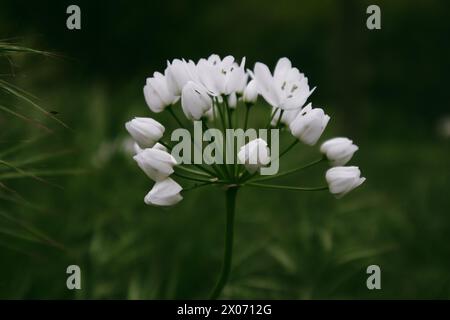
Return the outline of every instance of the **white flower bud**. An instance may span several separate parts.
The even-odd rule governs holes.
[[[308,104],[297,116],[290,124],[290,128],[292,135],[296,137],[304,143],[308,145],[314,145],[318,140],[322,134],[330,118],[329,116],[324,113],[323,109],[317,108],[312,109],[311,104]]]
[[[193,120],[199,120],[205,112],[207,112],[212,106],[212,100],[208,94],[205,88],[198,84],[191,81],[189,81],[184,87],[182,91],[181,102],[182,107],[183,111],[188,119]]]
[[[358,167],[354,166],[345,167],[341,166],[337,166],[329,169],[326,173],[326,179],[329,186],[330,192],[338,198],[340,198],[352,190],[360,185],[366,180],[364,177],[360,177],[361,173]]]
[[[354,153],[358,150],[358,146],[354,145],[352,140],[347,138],[339,137],[328,140],[321,145],[320,149],[321,153],[325,154],[329,160],[332,166],[342,166],[346,164],[352,157]]]
[[[180,194],[182,188],[180,185],[170,178],[166,178],[166,179],[155,183],[155,184],[148,194],[144,197],[144,202],[149,205],[160,206],[170,206],[174,205],[182,200],[184,198]]]
[[[251,141],[247,144],[241,147],[240,151],[238,153],[238,158],[240,163],[244,164],[246,168],[249,172],[254,173],[262,167],[268,165],[270,162],[270,152],[266,142],[262,138],[258,138]]]
[[[145,149],[133,157],[133,158],[137,163],[140,168],[146,173],[148,177],[155,181],[161,181],[165,179],[174,172],[173,167],[176,163],[175,158],[170,154],[164,151],[152,148],[147,148],[149,149]]]
[[[127,130],[135,141],[136,141],[141,148],[149,148],[153,146],[163,135],[165,130],[164,126],[152,118],[137,117],[132,120],[127,122],[125,126]]]
[[[247,85],[244,91],[243,96],[243,101],[246,103],[253,104],[256,102],[258,95],[257,89],[256,86],[256,82],[255,80],[251,80]]]

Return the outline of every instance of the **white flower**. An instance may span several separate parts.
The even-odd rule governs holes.
[[[342,167],[344,166],[337,166],[329,169],[326,173],[326,179],[329,186],[330,192],[338,198],[343,196],[352,190],[360,185],[366,180],[364,177],[360,177],[361,173],[358,167],[354,166]]]
[[[304,143],[309,145],[313,145],[317,142],[324,130],[329,121],[330,117],[324,113],[323,109],[317,108],[312,109],[311,103],[301,110],[301,111],[296,117],[290,124],[290,128],[292,135],[296,137]]]
[[[245,64],[246,60],[245,57],[241,60],[241,64],[234,63],[226,72],[225,85],[225,94],[229,94],[236,93],[242,94],[246,87],[248,75],[245,71]]]
[[[282,115],[281,118],[280,122],[286,125],[287,126],[291,125],[290,124],[296,117],[300,112],[302,108],[298,108],[294,109],[284,110]],[[275,114],[272,119],[271,121],[271,125],[275,127],[277,125],[281,110],[281,109],[273,107],[272,109],[272,113],[275,112]]]
[[[272,75],[268,67],[262,63],[255,63],[254,76],[257,86],[258,93],[263,96],[266,101],[271,105],[283,109],[290,109],[302,107],[314,89],[310,91],[307,78],[297,68],[293,68],[289,59],[285,58],[281,58],[276,65],[273,76]]]
[[[205,89],[200,85],[191,81],[189,81],[184,87],[182,91],[181,102],[182,107],[183,111],[188,119],[193,120],[199,120],[212,106],[212,100]]]
[[[125,126],[127,130],[133,138],[139,145],[142,148],[148,148],[153,146],[163,135],[165,130],[164,126],[155,120],[151,118],[137,117],[132,120],[127,122]]]
[[[176,102],[178,98],[174,95],[172,90],[168,86],[167,80],[165,76],[158,72],[155,72],[151,78],[147,78],[146,83],[143,90],[144,94],[145,100],[151,111],[157,113],[163,111],[167,106],[171,105]]]
[[[354,145],[352,140],[347,138],[339,137],[328,140],[321,145],[320,150],[329,160],[332,166],[342,166],[346,164],[352,157],[354,153],[358,150],[358,146]]]
[[[164,151],[157,149],[152,148],[148,148],[135,155],[133,158],[137,163],[140,168],[146,173],[148,177],[155,181],[161,181],[165,179],[174,172],[173,167],[176,163],[175,158],[170,154]]]
[[[200,59],[197,65],[198,74],[200,81],[211,94],[217,96],[224,94],[228,95],[232,93],[241,93],[244,91],[247,81],[248,76],[245,71],[245,58],[243,58],[240,65],[234,62],[234,57],[230,56],[226,56],[223,60],[217,55],[212,54],[208,59]]]
[[[174,59],[170,64],[168,61],[168,65],[165,71],[165,75],[167,79],[168,86],[171,91],[176,96],[180,96],[183,88],[186,84],[190,81],[198,82],[197,67],[193,61],[186,62],[185,60]]]
[[[260,138],[258,138],[251,141],[247,144],[241,147],[238,156],[239,161],[244,164],[247,170],[252,173],[256,172],[260,168],[269,164],[270,160],[270,153],[266,141]]]
[[[249,104],[253,104],[256,102],[258,95],[257,89],[256,86],[256,82],[255,80],[251,80],[247,85],[243,93],[243,100],[244,102]]]
[[[144,197],[144,202],[149,205],[162,206],[170,206],[174,205],[182,200],[184,198],[180,194],[182,188],[180,185],[170,178],[166,179],[155,183],[155,184],[148,194]]]

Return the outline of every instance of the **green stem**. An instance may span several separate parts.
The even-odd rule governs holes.
[[[317,191],[328,190],[328,186],[314,187],[295,187],[291,186],[273,185],[254,183],[247,183],[242,186],[259,187],[259,188],[274,189],[278,189],[296,191]]]
[[[279,116],[279,117],[276,124],[275,128],[278,128],[281,122],[282,116],[283,116],[284,110],[281,110]]]
[[[270,115],[269,120],[266,126],[266,129],[269,129],[271,125],[271,123],[274,117],[275,116],[278,109],[279,108],[275,108],[271,114]]]
[[[186,167],[187,166],[181,165],[177,165],[177,168],[189,173],[202,176],[202,177],[209,178],[212,176],[204,172],[191,169]]]
[[[288,175],[313,166],[320,163],[326,159],[323,157],[319,159],[300,167],[286,171],[276,175],[267,176],[258,178],[251,181],[265,181],[277,178]]]
[[[224,105],[227,115],[228,127],[226,128],[232,128],[232,121],[231,114],[231,110],[229,106],[228,101],[226,96],[223,97]]]
[[[246,111],[245,115],[244,128],[244,133],[247,129],[248,125],[248,121],[249,113],[251,106],[251,104],[246,104]]]
[[[217,97],[215,100],[217,104],[217,107],[219,111],[220,119],[222,124],[224,140],[224,149],[222,150],[222,154],[225,154],[225,157],[223,157],[224,162],[223,165],[223,171],[225,175],[228,179],[233,180],[232,175],[229,171],[228,165],[226,163],[227,142],[226,139],[227,138],[226,133],[227,126],[226,123],[226,114],[228,114],[227,108],[224,103],[219,104],[218,99]],[[222,107],[225,107],[225,110],[222,110]]]
[[[214,162],[212,164],[213,169],[218,173],[220,173],[219,175],[219,177],[221,173],[221,175],[228,176],[228,172],[220,169],[222,168]],[[205,132],[210,129],[209,128],[205,121],[204,123],[202,120],[202,127]],[[223,154],[222,150],[220,150],[219,157],[221,157],[223,160]],[[215,141],[214,143],[216,143]]]
[[[192,163],[192,165],[199,169],[209,176],[214,177],[218,174],[214,172],[209,170],[198,164]],[[161,144],[169,150],[172,150],[172,147],[167,143],[161,140],[158,142]],[[185,164],[180,164],[183,165]],[[185,167],[184,169],[186,169]]]
[[[232,258],[233,241],[234,231],[234,222],[235,210],[236,198],[238,187],[230,187],[226,192],[226,228],[224,257],[221,274],[215,287],[210,295],[210,299],[215,299],[219,298],[228,280],[231,268]]]
[[[215,98],[216,106],[219,113],[220,120],[224,133],[226,129],[225,119],[224,115],[222,111],[221,106],[219,103],[218,98]]]
[[[195,189],[200,188],[204,186],[210,185],[216,183],[214,182],[203,182],[205,183],[195,184],[192,186],[185,188],[183,188],[182,192],[185,192],[190,191]]]
[[[167,109],[168,111],[178,124],[181,128],[186,128],[184,124],[181,121],[176,115],[171,106],[167,107]]]
[[[279,156],[279,159],[285,154],[293,148],[299,141],[298,139],[294,139],[296,140],[294,141],[282,152],[281,153]]]
[[[174,175],[181,178],[188,180],[200,182],[215,182],[219,180],[217,178],[213,178],[208,180],[207,179],[203,179],[195,177],[188,176],[180,173],[178,172],[174,172]]]
[[[247,170],[241,178],[240,177],[239,183],[242,184],[256,176],[258,173],[258,171],[257,171],[253,173],[249,173]]]

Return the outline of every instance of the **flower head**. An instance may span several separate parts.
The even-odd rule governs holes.
[[[310,164],[278,174],[279,160],[284,154],[292,150],[299,141],[311,146],[315,145],[323,133],[330,119],[322,108],[313,108],[311,103],[304,106],[314,89],[310,89],[307,77],[291,64],[288,58],[280,58],[272,72],[264,63],[256,63],[253,70],[245,69],[246,58],[239,61],[230,55],[223,57],[213,54],[197,61],[178,59],[169,62],[163,74],[156,72],[146,82],[144,89],[145,99],[152,112],[160,112],[166,109],[182,129],[189,131],[177,114],[181,111],[187,119],[195,121],[208,121],[208,123],[194,123],[194,137],[180,141],[175,145],[163,141],[164,127],[151,118],[136,118],[126,123],[126,127],[135,141],[135,159],[138,165],[149,177],[157,182],[145,199],[147,204],[168,205],[181,201],[181,187],[168,177],[172,174],[181,179],[196,182],[192,189],[204,185],[226,185],[230,188],[245,186],[298,190],[328,190],[339,197],[356,187],[364,181],[357,167],[343,167],[358,149],[349,138],[332,138],[321,145],[320,152],[328,158],[330,165],[336,167],[327,171],[326,177],[329,187],[323,186],[313,188],[292,186],[266,185],[254,182],[264,181],[281,175],[292,174],[323,161],[323,156]],[[270,116],[259,130],[269,130],[270,149],[265,140],[261,139],[267,132],[252,134],[258,129],[249,127],[260,118],[251,119],[250,114],[260,95],[272,108]],[[279,124],[285,125],[296,139],[282,151],[274,143],[286,130],[278,128]],[[234,144],[237,139],[239,145],[249,137],[253,140],[240,148],[237,155],[228,153],[235,152]],[[206,133],[197,140],[198,128]],[[195,144],[195,149],[183,144],[191,141]],[[181,158],[179,165],[170,152]],[[197,162],[202,156],[205,163]],[[184,160],[192,156],[193,149],[194,159]],[[174,136],[187,132],[182,130]],[[269,177],[256,177],[259,175],[269,175]],[[192,163],[196,168],[188,168]],[[241,103],[248,107],[240,108]],[[163,193],[170,190],[174,193]],[[176,173],[174,165],[178,165]]]

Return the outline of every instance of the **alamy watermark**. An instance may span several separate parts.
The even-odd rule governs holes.
[[[216,164],[233,164],[240,163],[238,159],[237,154],[245,144],[245,153],[250,153],[259,154],[260,150],[248,150],[251,148],[245,143],[260,138],[267,142],[270,152],[270,162],[266,163],[260,170],[260,175],[273,175],[277,173],[279,169],[279,129],[260,129],[258,130],[251,128],[244,130],[240,128],[234,129],[226,129],[224,135],[220,129],[212,128],[203,130],[202,121],[194,121],[193,137],[189,130],[182,128],[175,129],[171,135],[171,141],[176,143],[172,148],[171,154],[179,164],[205,164],[209,165]],[[257,164],[260,158],[257,156],[248,158],[248,164]],[[264,148],[264,146],[258,145],[257,148]],[[204,142],[208,143],[204,148]]]
[[[366,10],[366,13],[369,14],[369,15],[366,21],[366,25],[369,30],[377,30],[381,29],[381,10],[379,6],[377,5],[369,5]]]
[[[366,272],[366,273],[370,275],[367,279],[366,284],[366,285],[369,290],[373,290],[375,289],[380,290],[381,288],[381,270],[379,266],[377,265],[371,265],[367,267]]]
[[[67,19],[66,22],[66,27],[70,30],[80,30],[81,28],[81,10],[79,6],[77,5],[69,5],[66,10],[66,14],[70,14]]]
[[[66,282],[66,286],[69,290],[73,290],[75,289],[80,290],[81,288],[81,270],[79,266],[77,265],[71,265],[67,267],[66,272],[66,273],[70,275],[68,276]]]

